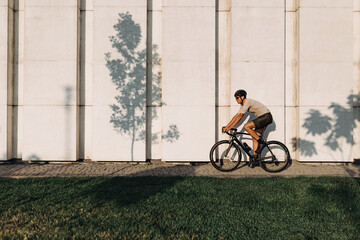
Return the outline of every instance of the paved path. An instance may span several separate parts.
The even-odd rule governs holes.
[[[260,167],[250,168],[246,166],[235,171],[228,173],[220,172],[213,168],[211,164],[199,166],[191,166],[188,164],[168,164],[164,163],[160,164],[137,163],[98,163],[94,162],[90,163],[50,163],[46,164],[42,163],[6,163],[0,163],[0,178],[16,178],[39,177],[71,177],[94,176],[127,176],[131,177],[138,176],[198,176],[221,177],[233,177],[237,178],[248,177],[261,177],[282,176],[286,177],[309,176],[339,176],[360,177],[360,165],[347,164],[339,165],[325,165],[305,164],[293,163],[289,168],[282,172],[278,173],[270,173],[266,172]]]

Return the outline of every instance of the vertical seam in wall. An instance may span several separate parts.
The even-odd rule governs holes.
[[[145,161],[151,161],[152,155],[152,141],[151,143],[152,137],[152,127],[151,110],[152,104],[151,97],[151,93],[152,85],[151,87],[152,67],[152,38],[151,34],[152,28],[151,30],[152,24],[152,6],[153,0],[147,0],[146,13],[146,84],[145,88],[146,93],[145,106],[145,114],[146,118],[145,125],[145,133],[146,131],[145,138]]]
[[[86,70],[88,66],[87,66],[86,62],[87,56],[86,48],[87,50],[87,20],[88,22],[87,13],[89,12],[88,7],[89,3],[85,0],[78,0],[78,72],[79,70],[77,85],[77,121],[77,148],[78,146],[77,155],[77,159],[80,160],[91,159],[91,154],[87,156],[88,150],[86,144],[86,133],[87,129],[85,117],[86,119],[87,98],[86,94],[87,80]]]
[[[229,38],[227,41],[227,43],[229,43],[228,49],[228,53],[229,55],[227,56],[228,60],[229,67],[228,68],[228,76],[227,80],[228,88],[228,95],[230,98],[231,94],[231,87],[232,69],[232,51],[231,53],[232,49],[232,0],[228,0],[230,1],[229,10],[228,21],[226,29],[227,29],[228,33],[227,37]],[[231,104],[229,100],[228,105],[229,106],[227,106],[229,110],[227,115],[230,122],[231,114]]]
[[[80,160],[92,160],[92,134],[93,102],[92,95],[93,87],[93,36],[93,21],[94,5],[93,1],[81,0],[80,4],[81,22],[80,35],[81,33],[80,45],[81,43],[80,70],[80,107],[80,144],[79,146],[80,150]]]
[[[360,12],[356,7],[356,0],[353,0],[353,7],[352,18],[353,20],[352,25],[353,33],[352,33],[354,41],[353,42],[353,51],[354,49],[353,56],[353,88],[352,92],[354,96],[359,96],[360,78],[360,58],[359,60],[360,52],[359,54],[360,48],[360,41],[359,36],[357,36],[360,32],[360,27],[356,25]],[[359,111],[360,113],[359,107],[357,102],[353,101],[352,107],[353,109],[353,117],[355,125],[352,130],[353,137],[354,143],[352,149],[352,157],[354,162],[359,160],[360,154],[359,150],[360,132],[360,125],[354,120],[358,117]]]
[[[11,134],[10,140],[11,148],[11,159],[18,159],[18,153],[19,137],[18,133],[19,129],[19,113],[18,115],[19,109],[19,63],[20,35],[19,37],[20,32],[19,28],[20,24],[20,17],[19,4],[20,6],[19,0],[13,0],[13,32],[12,30],[13,37],[13,48],[12,52],[13,56],[12,63],[13,63],[11,81],[12,79],[12,112],[11,121],[12,119],[11,128],[11,132],[8,134]]]
[[[14,17],[15,15],[14,24],[14,72],[13,79],[14,83],[13,96],[13,111],[12,140],[12,159],[22,159],[23,143],[23,136],[19,135],[23,133],[23,85],[23,74],[24,62],[21,63],[22,71],[19,70],[20,61],[24,61],[24,54],[23,49],[24,39],[24,15],[25,9],[21,9],[20,5],[24,5],[23,0],[14,0]],[[18,150],[20,145],[20,151]],[[20,19],[20,14],[22,16]]]
[[[6,159],[3,160],[8,160],[13,158],[13,149],[14,127],[14,87],[15,65],[15,55],[14,51],[15,43],[15,14],[14,5],[10,6],[10,0],[8,2],[7,14],[8,12],[7,27],[7,85],[7,104],[6,113],[7,117],[6,136]],[[10,68],[9,63],[12,63],[11,67]]]
[[[219,121],[219,0],[215,0],[215,141],[216,143],[219,139],[218,132],[219,131],[218,127]]]
[[[286,125],[287,107],[286,99],[287,95],[286,86],[287,88],[286,79],[287,75],[286,74],[286,52],[287,54],[286,49],[287,44],[286,37],[286,20],[287,15],[286,6],[286,0],[284,0],[284,31],[283,29],[284,37],[284,61],[283,65],[284,67],[284,86],[283,91],[284,89],[284,116],[283,114],[284,122],[284,142],[286,142],[287,130]]]
[[[76,65],[77,63],[76,70],[76,160],[79,160],[80,156],[83,156],[83,153],[81,153],[82,149],[80,147],[82,143],[81,134],[81,126],[83,125],[81,121],[81,106],[82,102],[81,101],[82,97],[81,90],[81,84],[83,75],[82,74],[82,65],[81,67],[83,54],[82,47],[82,42],[81,40],[85,37],[82,34],[81,8],[81,4],[82,0],[77,0],[77,10],[76,8],[77,14],[77,58]]]
[[[301,147],[299,143],[300,141],[300,121],[299,117],[300,105],[300,58],[300,16],[299,12],[300,8],[300,4],[299,0],[295,0],[297,1],[296,6],[296,12],[295,10],[296,16],[295,14],[296,20],[296,60],[297,58],[296,81],[297,86],[296,93],[297,94],[296,101],[296,125],[297,123],[296,130],[296,155],[297,161],[300,161],[300,147]]]

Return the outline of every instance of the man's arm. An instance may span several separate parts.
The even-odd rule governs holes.
[[[226,132],[230,130],[232,128],[241,120],[244,115],[245,114],[239,113],[235,115],[232,119],[227,125],[227,126],[222,129],[222,132]]]

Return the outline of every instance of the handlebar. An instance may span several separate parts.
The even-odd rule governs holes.
[[[250,135],[249,133],[241,132],[237,132],[237,129],[235,128],[231,128],[229,131],[225,132],[227,135],[231,136],[235,136],[239,134],[244,135]]]

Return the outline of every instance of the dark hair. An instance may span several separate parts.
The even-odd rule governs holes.
[[[244,96],[246,99],[247,92],[244,90],[237,90],[234,95],[234,97],[240,97]]]

